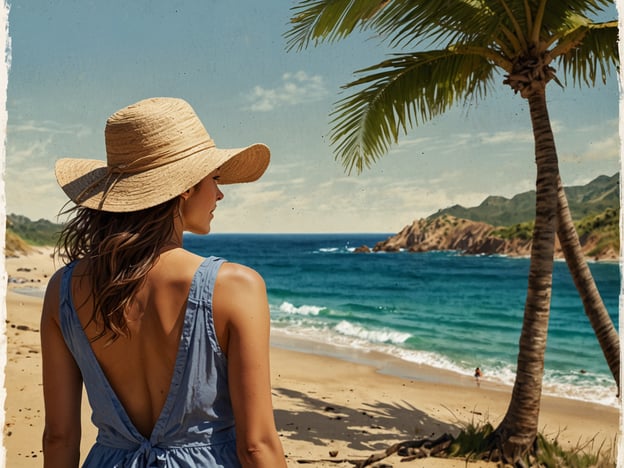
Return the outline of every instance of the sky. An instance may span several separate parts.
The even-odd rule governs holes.
[[[147,97],[168,96],[184,98],[192,105],[218,147],[238,147],[257,142],[267,143],[272,151],[271,165],[260,182],[226,186],[212,225],[212,232],[290,233],[295,232],[396,232],[413,221],[452,205],[477,206],[490,194],[508,197],[535,188],[533,141],[527,103],[501,83],[484,101],[451,109],[448,113],[410,131],[378,162],[360,175],[347,175],[329,146],[330,114],[344,92],[340,87],[356,78],[354,71],[382,61],[392,52],[368,32],[355,34],[345,40],[297,51],[287,51],[284,37],[295,1],[221,0],[31,0],[9,2],[9,33],[11,53],[7,93],[8,117],[5,170],[6,212],[54,221],[67,199],[54,179],[54,161],[63,157],[106,159],[103,134],[106,118],[119,109]],[[615,73],[594,89],[560,88],[553,82],[548,87],[548,105],[558,150],[561,175],[565,185],[582,185],[603,174],[612,175],[620,170],[618,126],[618,81]],[[605,17],[616,18],[615,7]]]

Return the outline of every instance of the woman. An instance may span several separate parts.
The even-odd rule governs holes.
[[[146,99],[115,113],[108,119],[105,130],[107,162],[64,158],[55,167],[58,182],[74,204],[73,216],[60,235],[59,252],[69,263],[51,278],[45,295],[41,325],[45,419],[43,442],[45,468],[79,466],[81,390],[84,382],[98,433],[97,440],[83,464],[88,467],[286,467],[284,455],[274,421],[270,388],[269,353],[269,309],[262,277],[249,268],[214,257],[204,259],[182,248],[182,231],[207,235],[217,202],[224,197],[217,184],[256,181],[269,164],[269,148],[260,144],[233,150],[217,149],[192,108],[184,100],[169,98]]]

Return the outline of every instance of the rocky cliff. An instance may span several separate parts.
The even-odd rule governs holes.
[[[530,256],[531,240],[529,235],[502,236],[500,228],[486,223],[457,218],[450,215],[443,215],[437,218],[416,220],[411,224],[406,226],[397,234],[377,243],[372,249],[365,246],[355,250],[359,252],[394,252],[398,251],[421,252],[437,250],[454,250],[471,255],[477,255],[481,254],[490,255],[495,254],[513,256]],[[618,260],[618,247],[611,244],[602,245],[600,235],[581,236],[581,243],[583,250],[587,256],[596,260]],[[556,257],[564,258],[558,243],[556,242]]]

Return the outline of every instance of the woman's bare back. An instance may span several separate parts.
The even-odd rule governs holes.
[[[91,342],[92,349],[109,382],[134,425],[145,437],[149,437],[167,398],[177,355],[184,318],[188,294],[194,274],[203,259],[182,249],[174,249],[163,253],[158,261],[148,274],[145,282],[137,292],[135,303],[126,316],[130,337],[120,337],[111,343],[108,335]],[[92,303],[89,299],[91,290],[90,279],[83,274],[87,266],[81,261],[76,267],[72,281],[72,294],[79,318],[89,339],[97,335],[102,328],[93,323],[88,323],[92,313]]]

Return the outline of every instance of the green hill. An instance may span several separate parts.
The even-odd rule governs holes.
[[[44,219],[33,221],[23,215],[9,214],[6,219],[7,237],[7,247],[9,247],[8,241],[10,238],[13,243],[17,242],[16,237],[33,246],[52,246],[56,244],[60,232],[62,228],[61,224],[56,224]]]
[[[473,221],[484,222],[496,226],[509,226],[533,221],[535,214],[535,191],[529,191],[514,196],[510,199],[499,196],[488,196],[479,206],[468,208],[458,205],[443,209],[428,217],[429,220],[446,214]],[[619,172],[612,176],[600,176],[583,186],[564,187],[573,219],[579,221],[584,218],[601,214],[608,209],[619,211]]]

